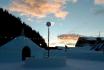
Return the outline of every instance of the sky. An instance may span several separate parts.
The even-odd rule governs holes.
[[[8,10],[9,12],[17,17],[20,17],[22,21],[29,25],[33,29],[39,32],[43,37],[46,41],[47,43],[47,28],[46,24],[47,22],[51,22],[50,33],[50,45],[59,45],[59,43],[62,44],[63,40],[68,41],[69,41],[69,36],[70,38],[71,36],[70,41],[76,42],[76,36],[78,39],[77,33],[78,35],[91,36],[98,36],[99,32],[101,33],[101,36],[104,36],[104,0],[0,0],[0,7]],[[59,36],[61,35],[64,37],[60,40]],[[74,37],[74,39],[72,35],[69,34],[76,34]]]

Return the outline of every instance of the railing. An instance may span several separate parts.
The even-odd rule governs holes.
[[[104,52],[104,41],[98,41],[90,50],[100,51],[103,50]]]

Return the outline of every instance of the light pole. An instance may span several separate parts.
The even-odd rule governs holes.
[[[51,24],[50,22],[47,22],[46,25],[48,28],[48,58],[50,56],[49,53],[49,41],[50,31],[49,26],[50,28]]]

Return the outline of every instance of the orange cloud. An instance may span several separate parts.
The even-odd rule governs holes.
[[[50,46],[52,47],[59,46],[63,46],[64,47],[66,45],[70,47],[73,46],[71,47],[75,47],[75,45],[79,37],[79,35],[71,34],[63,34],[59,36],[56,38],[52,38],[54,39],[50,40]]]
[[[95,0],[95,4],[104,4],[104,0]]]
[[[13,0],[9,8],[10,11],[14,12],[18,12],[22,14],[23,15],[28,15],[34,17],[41,18],[45,17],[50,14],[53,14],[55,17],[60,18],[65,18],[68,14],[67,10],[66,12],[65,10],[65,6],[68,0]]]
[[[60,43],[68,44],[73,43],[74,45],[77,41],[79,37],[79,35],[69,34],[63,34],[59,36],[58,37],[60,41]]]

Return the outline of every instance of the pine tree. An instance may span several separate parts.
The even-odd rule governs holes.
[[[24,21],[23,23],[19,17],[16,17],[9,13],[8,12],[7,10],[2,10],[4,9],[0,8],[0,46],[4,45],[4,44],[18,36],[20,36],[23,29],[24,29],[24,35],[29,38],[34,42],[41,47],[46,49],[47,47],[47,46],[44,39],[43,38],[39,33],[40,32],[38,32],[34,30],[32,30],[32,28],[24,23]]]

